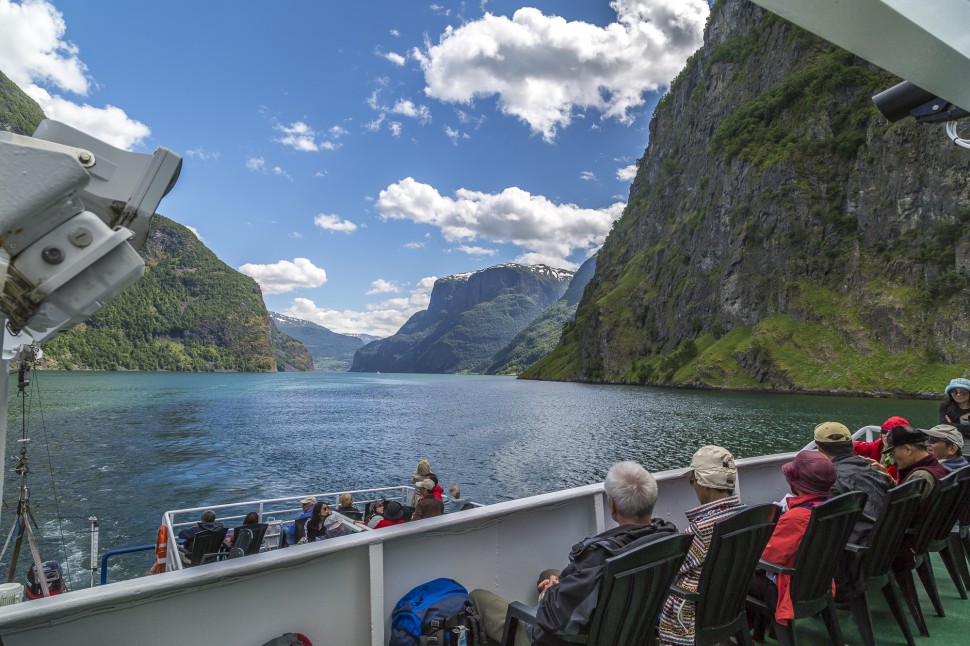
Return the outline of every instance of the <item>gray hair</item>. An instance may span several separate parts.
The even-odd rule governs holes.
[[[201,515],[201,522],[206,523],[213,523],[216,519],[216,513],[212,510],[205,510]]]
[[[458,498],[460,498],[461,494],[460,487],[456,485],[454,485],[450,487],[450,491],[453,495],[453,497]]]
[[[607,496],[613,500],[617,513],[625,517],[643,519],[651,516],[658,496],[658,491],[655,479],[645,468],[633,461],[615,463],[610,469],[605,479],[604,488]]]

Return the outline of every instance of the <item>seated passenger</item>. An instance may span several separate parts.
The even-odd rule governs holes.
[[[946,424],[941,424],[923,431],[928,436],[927,443],[930,451],[947,471],[951,472],[966,466],[970,464],[962,454],[962,449],[964,445],[964,437],[956,427]]]
[[[431,480],[435,484],[432,493],[436,499],[443,502],[443,488],[440,486],[438,478],[434,473],[429,473],[427,479]]]
[[[382,500],[376,502],[373,506],[373,513],[366,521],[366,525],[371,528],[376,528],[376,526],[380,521],[384,520],[384,512],[387,501],[382,499]]]
[[[297,524],[302,525],[306,523],[299,523],[296,521],[307,521],[311,517],[313,508],[317,503],[315,496],[309,496],[300,500],[302,506],[302,510],[301,514],[297,516],[294,523],[287,524],[281,528],[281,533],[280,537],[282,546],[295,544],[300,539],[305,537],[302,531],[300,536],[296,536],[296,528]]]
[[[515,646],[558,646],[575,641],[571,636],[586,635],[600,585],[606,559],[621,553],[631,543],[642,539],[647,542],[677,534],[675,525],[652,517],[657,497],[657,485],[652,475],[634,461],[614,464],[607,474],[604,487],[611,516],[620,525],[574,545],[569,555],[569,563],[562,572],[547,570],[541,574],[538,584],[539,600],[536,625],[517,631]],[[479,589],[469,593],[482,617],[486,635],[497,642],[501,641],[509,601],[490,591]]]
[[[405,513],[403,507],[399,502],[391,500],[384,505],[384,512],[380,521],[374,525],[374,529],[396,525],[405,523],[404,518]]]
[[[851,543],[864,546],[869,544],[873,527],[887,507],[890,489],[896,482],[884,471],[876,467],[876,462],[853,454],[853,444],[850,430],[839,422],[825,422],[815,427],[814,436],[818,452],[832,461],[837,475],[830,492],[834,496],[855,491],[865,492],[867,496],[862,515],[855,524],[849,539]],[[862,571],[863,554],[845,552],[841,555],[835,576],[838,601],[848,601],[863,593],[865,584]]]
[[[225,526],[220,522],[216,522],[216,513],[212,510],[206,510],[201,515],[200,519],[195,526],[184,528],[177,533],[179,538],[185,539],[185,544],[181,547],[189,554],[192,550],[195,535],[202,531],[214,531],[222,529]]]
[[[348,493],[340,494],[339,501],[339,507],[335,510],[353,520],[359,520],[362,518],[362,514],[358,509],[353,506],[353,499],[352,495]]]
[[[435,497],[433,492],[436,486],[431,479],[417,483],[416,488],[420,495],[419,499],[415,505],[411,520],[417,520],[434,517],[444,514],[444,506],[441,500]]]
[[[259,514],[256,512],[249,512],[244,518],[240,529],[253,526],[259,523]],[[234,530],[230,530],[231,533],[227,536],[224,542],[227,546],[232,547],[237,539],[236,534]]]
[[[464,504],[466,504],[467,500],[461,497],[461,491],[459,486],[453,484],[450,488],[448,497],[444,501],[444,509],[445,513],[452,513],[461,510]]]
[[[884,455],[887,435],[892,429],[898,426],[909,426],[909,422],[905,419],[899,416],[895,416],[887,419],[880,427],[880,439],[868,442],[860,441],[854,442],[853,448],[856,455],[873,460],[877,462],[882,462],[887,468],[887,473],[896,480],[897,470],[891,455]]]
[[[299,539],[299,543],[313,542],[324,537],[326,530],[325,522],[333,515],[326,502],[318,502],[313,506],[310,517],[304,527],[304,536]]]
[[[782,470],[794,496],[787,498],[787,510],[781,515],[760,559],[785,567],[793,567],[796,553],[809,523],[812,507],[825,502],[830,496],[831,488],[837,477],[835,468],[830,460],[816,451],[800,451],[792,462],[783,465]],[[754,576],[749,592],[753,596],[767,602],[775,601],[775,620],[784,626],[795,617],[789,592],[790,576],[758,570]]]
[[[701,448],[694,454],[687,476],[701,505],[685,512],[689,523],[687,532],[694,535],[692,544],[672,586],[696,593],[702,569],[716,523],[745,508],[734,491],[737,472],[732,453],[721,447],[709,445]],[[694,643],[695,627],[695,603],[675,594],[671,594],[664,603],[660,619],[659,630],[661,644],[677,646]]]

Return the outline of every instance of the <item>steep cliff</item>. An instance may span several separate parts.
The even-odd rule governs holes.
[[[517,375],[538,361],[555,347],[561,336],[564,325],[573,319],[585,287],[594,275],[597,257],[593,256],[584,262],[573,276],[566,291],[563,296],[517,334],[508,345],[496,354],[486,372],[488,374]]]
[[[713,8],[702,48],[691,58],[655,111],[648,142],[626,208],[600,252],[596,274],[556,350],[524,375],[532,378],[816,391],[938,392],[949,378],[964,373],[970,358],[970,293],[967,289],[970,240],[970,155],[948,142],[939,126],[887,122],[872,107],[869,96],[899,80],[741,0],[727,0]]]
[[[428,309],[414,314],[395,335],[369,344],[356,351],[351,371],[362,371],[443,373],[482,372],[490,365],[496,352],[505,347],[518,332],[562,296],[568,286],[573,272],[539,265],[529,266],[505,264],[471,273],[449,276],[435,281]]]

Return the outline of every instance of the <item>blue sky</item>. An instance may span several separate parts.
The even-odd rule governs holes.
[[[647,127],[655,102],[700,42],[708,7],[704,0],[594,0],[427,2],[394,1],[336,2],[171,1],[164,3],[75,0],[0,0],[0,69],[38,100],[47,114],[125,148],[148,152],[165,145],[185,157],[181,179],[158,211],[192,228],[223,261],[260,281],[268,308],[348,333],[392,334],[413,312],[425,308],[434,278],[506,262],[541,263],[574,269],[599,247],[626,202],[635,161],[647,144]]]

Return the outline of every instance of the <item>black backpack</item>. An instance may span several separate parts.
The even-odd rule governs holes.
[[[439,578],[412,589],[397,603],[392,612],[390,646],[486,646],[486,639],[481,618],[465,588],[451,579]]]

